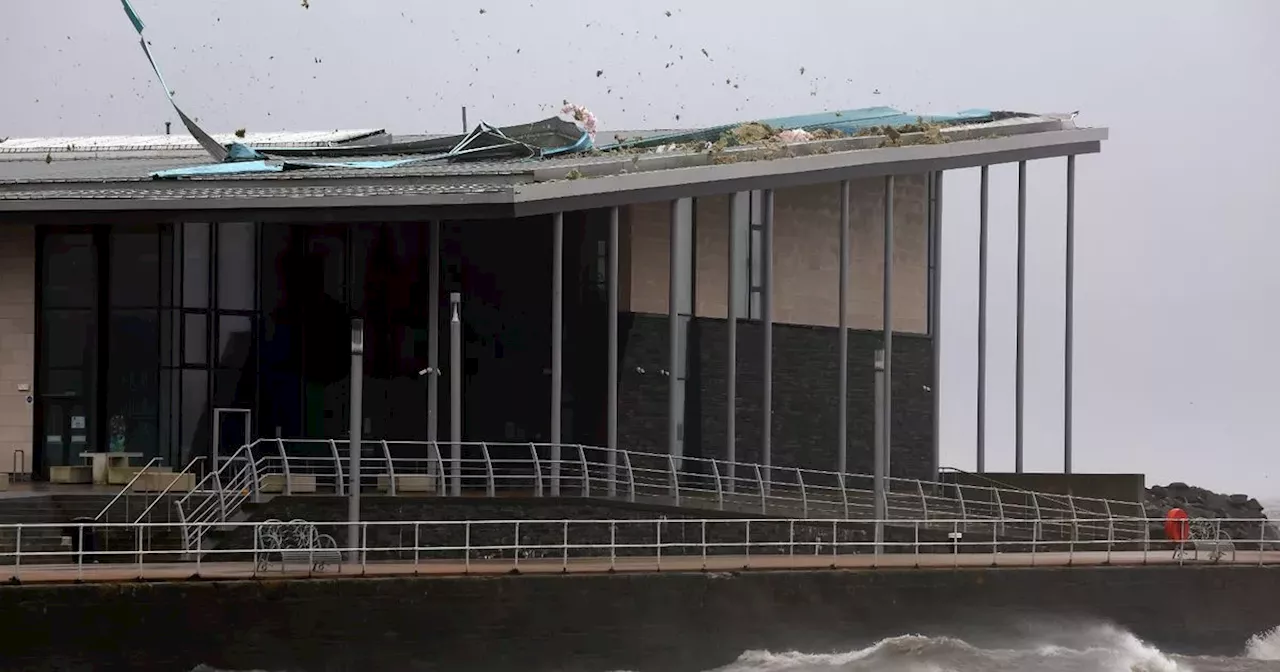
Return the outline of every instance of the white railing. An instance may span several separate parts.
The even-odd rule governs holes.
[[[490,496],[522,492],[532,495],[611,499],[763,515],[803,518],[868,519],[875,516],[873,476],[753,464],[562,444],[558,463],[550,444],[476,442],[460,444],[372,440],[362,442],[360,490],[394,494],[407,488],[442,495],[483,492]],[[1031,492],[1009,488],[888,478],[883,496],[887,518],[895,520],[961,520],[964,524],[997,521],[1007,537],[1104,539],[1109,535],[1138,540],[1146,535],[1143,504]],[[265,489],[290,495],[306,491],[345,495],[348,445],[346,440],[261,439],[237,451],[178,502],[179,520],[188,524],[185,548],[193,551],[200,536],[230,519],[242,504]]]
[[[1152,539],[1035,540],[1007,540],[999,535],[1000,522],[990,520],[968,534],[962,530],[973,522],[952,519],[906,520],[689,519],[665,518],[641,520],[575,520],[368,521],[359,523],[358,547],[289,546],[286,550],[305,561],[295,565],[293,575],[321,573],[304,560],[311,553],[338,551],[343,558],[332,572],[366,574],[568,572],[761,569],[855,567],[1037,566],[1180,564],[1211,561],[1189,555],[1190,546]],[[166,523],[127,523],[71,526],[72,550],[24,550],[23,538],[43,528],[64,526],[25,524],[0,526],[0,536],[15,542],[0,548],[0,563],[7,564],[12,581],[36,581],[219,578],[288,574],[288,568],[271,569],[277,549],[263,549],[259,529],[281,521],[227,523],[216,548],[200,548],[186,561],[177,560],[173,551],[149,549],[144,542],[152,530],[174,526]],[[1229,540],[1230,551],[1210,560],[1220,564],[1280,565],[1280,551],[1270,550],[1263,519],[1200,521],[1212,527],[1212,538],[1221,539],[1224,524],[1241,523],[1259,526],[1257,538]],[[290,522],[312,528],[307,538],[343,538],[348,522]],[[104,536],[135,540],[135,545],[111,544],[116,550],[98,551],[97,539]],[[1085,518],[1066,521],[1078,527],[1111,526],[1112,519]],[[1035,521],[1016,519],[1005,523],[1028,525]]]

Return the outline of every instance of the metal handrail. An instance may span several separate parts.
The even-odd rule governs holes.
[[[792,468],[771,470],[780,480],[765,480],[758,465],[684,456],[679,467],[668,454],[625,451],[610,472],[609,449],[572,445],[559,462],[539,457],[539,443],[462,443],[481,457],[463,457],[458,461],[475,467],[457,477],[496,497],[498,488],[528,488],[541,497],[545,482],[558,472],[560,482],[579,486],[586,496],[632,500],[655,498],[688,506],[801,517],[844,516],[853,520],[873,517],[871,476]],[[225,521],[246,498],[245,491],[257,492],[264,477],[283,477],[285,493],[292,492],[294,478],[330,478],[339,495],[344,487],[344,469],[336,439],[261,439],[241,448],[178,503],[179,511],[198,537],[211,528],[213,520]],[[961,520],[964,525],[1002,520],[1012,529],[1020,518],[1033,521],[1026,533],[1039,538],[1046,522],[1065,527],[1066,519],[1076,519],[1075,501],[1099,501],[1106,512],[1137,505],[1106,500],[1068,499],[1064,508],[1049,506],[1056,498],[1031,491],[891,478],[885,491],[886,513],[890,519]],[[386,474],[392,487],[398,474],[426,474],[440,496],[447,493],[454,478],[443,457],[429,442],[381,441],[382,454],[360,458],[368,461],[367,474]],[[1135,525],[1116,527],[1117,522],[1135,521],[1143,516],[1116,516],[1101,519],[1111,521],[1076,530],[1072,534],[1125,535],[1142,533]],[[255,460],[252,449],[261,442],[270,443],[269,454]],[[216,506],[209,496],[194,508],[189,501],[196,495],[218,495]],[[315,454],[299,455],[295,449],[312,445]],[[936,494],[955,488],[955,498]],[[405,458],[405,446],[414,449],[415,456]],[[755,474],[755,478],[736,476],[741,471]],[[1019,503],[1020,495],[1030,496],[1030,501]]]
[[[197,464],[206,459],[205,456],[197,456],[188,462],[187,466],[174,476],[169,483],[134,521],[135,523],[141,522],[160,501],[168,494],[175,484]]]
[[[149,469],[153,466],[161,462],[161,457],[153,457],[140,469],[106,505],[94,518],[94,522],[100,520],[121,497],[130,491],[135,482]]]
[[[65,524],[31,523],[0,525],[0,531],[11,532],[17,543],[0,551],[0,559],[13,558],[10,578],[22,581],[61,581],[87,578],[189,580],[192,576],[238,580],[263,573],[259,531],[268,526],[305,525],[312,530],[288,550],[337,552],[357,560],[337,566],[337,573],[365,574],[372,565],[376,575],[431,573],[442,574],[536,572],[678,571],[753,568],[829,569],[833,567],[885,568],[964,566],[972,567],[1053,565],[1068,567],[1118,563],[1182,565],[1197,561],[1186,553],[1190,546],[1206,552],[1203,564],[1280,565],[1280,552],[1268,549],[1264,519],[1201,520],[1209,532],[1184,542],[1120,541],[1111,536],[1099,539],[1062,541],[1010,540],[979,533],[970,537],[958,531],[964,520],[868,520],[765,518],[660,518],[636,519],[524,519],[361,522],[355,545],[341,546],[323,529],[346,527],[346,521],[274,521],[227,523],[228,529],[253,532],[229,536],[218,548],[204,549],[184,562],[173,562],[169,550],[146,547],[147,532],[177,527],[171,523],[116,523],[72,525],[80,536],[95,527],[132,531],[136,546],[83,553],[77,550],[23,551],[23,530],[64,529]],[[1246,523],[1261,528],[1256,537],[1233,539],[1222,534],[1222,523]],[[900,528],[898,538],[867,540],[866,530],[883,525]],[[1076,525],[1107,524],[1105,519],[1084,518],[1067,521]],[[284,575],[305,576],[320,572],[313,566]],[[46,564],[64,557],[70,564]],[[1007,524],[1034,522],[1012,518]],[[32,558],[46,561],[32,567]]]

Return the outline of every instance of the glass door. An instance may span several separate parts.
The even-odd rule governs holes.
[[[84,464],[84,460],[79,454],[94,450],[90,437],[87,406],[82,399],[71,397],[45,397],[43,401],[43,419],[44,429],[40,438],[43,472],[43,476],[47,479],[50,467]]]

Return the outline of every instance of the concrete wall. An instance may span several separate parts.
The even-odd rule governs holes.
[[[837,378],[838,330],[826,327],[775,325],[773,345],[773,401],[772,448],[774,465],[836,471],[837,467],[838,382]],[[619,445],[634,450],[667,453],[668,379],[657,372],[668,367],[669,342],[666,316],[628,315],[622,323],[619,404]],[[932,479],[932,351],[928,338],[904,335],[894,340],[892,474],[899,477]],[[725,459],[727,455],[727,322],[722,319],[699,318],[694,321],[689,341],[691,354],[686,392],[685,455]],[[849,332],[849,471],[871,474],[874,419],[873,351],[881,345],[881,333],[864,331]],[[736,442],[739,462],[757,462],[761,460],[762,366],[763,331],[759,322],[740,321],[738,327]]]
[[[18,469],[19,473],[29,473],[31,469],[33,426],[32,405],[27,402],[27,397],[34,394],[35,362],[35,303],[36,269],[35,230],[31,225],[6,224],[0,227],[0,474]],[[20,450],[22,454],[15,462],[15,453]]]
[[[777,323],[829,326],[838,325],[839,184],[830,184],[776,190],[775,195],[774,286]],[[895,182],[895,227],[894,310],[896,330],[923,334],[927,329],[927,201],[925,176],[899,176]],[[883,225],[883,179],[855,180],[851,185],[851,220],[849,306],[851,328],[876,329],[882,327]],[[624,303],[631,312],[665,314],[668,310],[670,207],[668,201],[630,206],[624,218],[623,242],[628,262],[622,266],[627,290]],[[727,315],[729,196],[697,199],[695,315],[723,318]]]
[[[1273,600],[1280,588],[1280,572],[1264,568],[1155,567],[988,570],[841,571],[443,578],[26,586],[0,588],[0,627],[7,634],[0,669],[27,672],[80,669],[174,672],[204,663],[223,670],[449,670],[598,672],[613,669],[673,672],[706,670],[725,665],[747,650],[840,651],[863,647],[881,638],[902,634],[951,635],[992,647],[995,636],[1040,623],[1068,630],[1084,622],[1111,621],[1166,651],[1194,655],[1238,655],[1251,635],[1274,627],[1280,615]]]

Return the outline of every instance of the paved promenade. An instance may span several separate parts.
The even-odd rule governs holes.
[[[266,571],[257,571],[250,562],[117,563],[74,565],[34,565],[0,568],[0,580],[23,583],[38,583],[152,581],[274,579],[356,577],[500,575],[511,574],[595,574],[613,572],[647,573],[660,572],[715,572],[844,569],[848,570],[990,568],[1125,566],[1166,566],[1179,564],[1169,552],[1111,552],[1063,553],[967,553],[957,554],[809,555],[710,556],[706,558],[683,556],[658,557],[592,558],[500,560],[394,562],[351,563],[314,572],[300,569],[281,570],[278,564]],[[1280,552],[1245,551],[1222,559],[1218,566],[1280,565]],[[1181,563],[1185,566],[1208,566],[1210,562],[1188,558]]]

